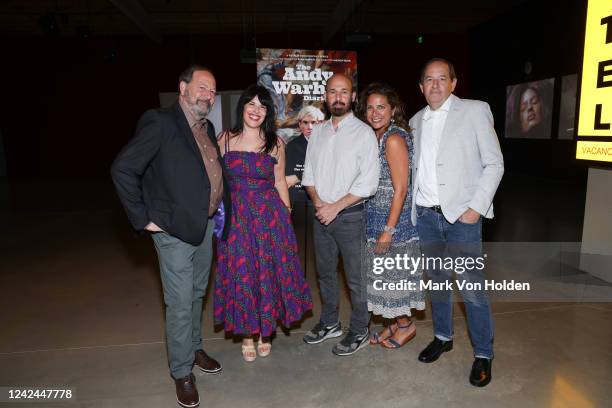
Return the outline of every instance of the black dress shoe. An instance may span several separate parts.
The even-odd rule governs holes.
[[[199,406],[200,402],[198,393],[197,389],[195,385],[195,378],[193,374],[189,374],[188,376],[181,378],[175,380],[177,399],[178,404],[183,407],[188,408],[193,408]]]
[[[445,341],[441,340],[434,336],[434,340],[423,350],[421,352],[418,357],[419,361],[426,363],[430,363],[436,361],[444,351],[445,352],[452,350],[453,346],[453,340]]]
[[[210,374],[216,374],[222,371],[222,367],[218,361],[211,357],[207,355],[204,351],[200,349],[195,352],[195,356],[194,365],[198,366],[202,372]]]
[[[469,381],[473,385],[477,387],[483,387],[487,385],[491,381],[492,377],[491,371],[492,365],[492,360],[485,358],[475,358],[470,375]]]

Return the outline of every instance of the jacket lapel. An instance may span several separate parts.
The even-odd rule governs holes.
[[[179,126],[179,132],[186,140],[192,151],[196,156],[201,166],[204,172],[204,164],[201,153],[198,147],[194,136],[192,131],[189,126],[187,119],[181,107],[177,101],[174,106],[175,114],[177,118],[177,122]]]
[[[456,129],[459,120],[461,116],[462,103],[461,99],[452,94],[451,93],[450,98],[454,98],[451,101],[451,105],[447,116],[443,130],[441,134],[439,147],[438,152],[438,156],[443,149],[448,145],[448,138],[455,134],[454,130]]]
[[[413,167],[416,169],[420,159],[421,144],[422,132],[422,125],[423,117],[425,109],[420,110],[415,117],[414,125],[415,123],[415,128],[413,133],[414,137],[414,155],[413,157],[414,163]]]

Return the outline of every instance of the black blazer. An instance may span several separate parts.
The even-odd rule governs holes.
[[[177,102],[171,108],[155,109],[149,110],[143,114],[138,123],[135,135],[118,155],[111,167],[111,175],[119,197],[126,211],[132,226],[138,231],[144,231],[145,226],[151,221],[168,233],[192,245],[198,245],[202,242],[207,226],[211,186],[200,151],[181,106]],[[208,121],[208,135],[217,150],[223,174],[224,193],[223,200],[226,214],[223,235],[226,238],[231,216],[230,190],[227,181],[225,167],[219,149],[213,124]]]

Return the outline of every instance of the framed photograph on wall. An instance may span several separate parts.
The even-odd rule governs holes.
[[[552,118],[554,87],[554,78],[507,86],[506,97],[506,115],[505,138],[511,138],[538,139],[551,139]]]

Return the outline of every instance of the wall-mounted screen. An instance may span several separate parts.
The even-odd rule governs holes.
[[[507,87],[506,98],[506,119],[505,134],[506,138],[550,139],[551,135],[553,100],[554,78],[513,85]]]

